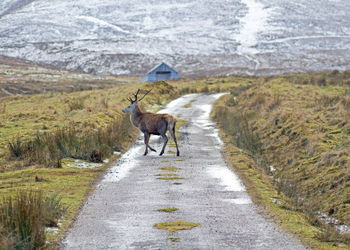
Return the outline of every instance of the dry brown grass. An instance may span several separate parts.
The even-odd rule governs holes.
[[[274,77],[267,80],[264,84],[260,84],[242,92],[237,96],[231,95],[223,97],[219,105],[215,107],[214,117],[226,133],[232,136],[232,143],[248,152],[264,171],[266,175],[270,175],[277,191],[284,194],[287,198],[290,209],[297,211],[303,211],[308,214],[315,214],[320,211],[336,219],[340,222],[350,226],[350,205],[349,201],[350,185],[350,129],[350,125],[348,105],[348,87],[345,82],[335,82],[339,77],[345,81],[345,73],[340,72],[330,76],[326,75],[317,82],[326,82],[326,84],[305,85],[295,84],[297,80],[291,76]],[[329,227],[324,227],[323,237],[329,236],[329,240],[334,240],[334,232],[327,232]],[[270,172],[270,166],[273,166],[274,170]],[[340,238],[344,237],[338,232]]]

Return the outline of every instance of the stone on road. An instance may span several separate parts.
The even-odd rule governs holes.
[[[75,223],[68,233],[63,243],[63,247],[69,249],[228,249],[304,249],[303,245],[296,239],[282,231],[272,222],[261,215],[258,208],[252,203],[239,179],[226,165],[221,153],[220,148],[222,143],[219,138],[215,126],[208,118],[213,102],[223,94],[190,94],[182,97],[170,103],[162,112],[170,113],[188,122],[180,129],[181,135],[178,139],[180,147],[181,157],[176,157],[170,140],[163,157],[151,151],[147,156],[143,156],[144,144],[141,136],[130,150],[120,158],[99,183],[95,191],[83,207]],[[199,224],[191,229],[174,231],[160,229],[153,226],[159,223],[181,221]],[[157,136],[153,136],[150,143],[159,150],[163,141]],[[158,209],[178,208],[165,212]]]

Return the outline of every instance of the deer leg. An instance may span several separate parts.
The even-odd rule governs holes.
[[[165,148],[168,141],[168,139],[165,133],[162,135],[162,137],[164,140],[164,144],[162,149],[160,153],[160,157],[164,152]]]
[[[178,147],[177,141],[175,133],[175,126],[173,126],[173,127],[170,131],[170,133],[175,143],[177,151],[177,156],[181,155],[180,154]]]
[[[148,153],[148,143],[150,136],[148,133],[144,133],[144,142],[146,146],[144,154],[145,155],[149,154]]]
[[[147,144],[146,144],[149,149],[154,152],[156,152],[156,150],[149,145],[149,140],[151,136],[151,135],[150,133],[147,140]]]
[[[144,135],[144,142],[146,146],[145,152],[144,155],[147,155],[148,153],[148,148],[152,151],[156,152],[156,150],[149,146],[149,144],[150,134],[146,133]]]

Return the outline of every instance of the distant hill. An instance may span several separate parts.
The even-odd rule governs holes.
[[[0,0],[0,55],[24,59],[66,70],[97,74],[141,76],[153,67],[163,61],[174,67],[182,77],[214,76],[239,74],[252,75],[269,75],[278,73],[315,71],[329,69],[350,69],[350,6],[350,1],[346,0],[329,1],[233,0],[229,1],[223,0],[212,1],[202,0],[177,1],[167,0],[119,0],[76,0],[72,1],[52,0]]]
[[[0,97],[24,95],[44,93],[67,92],[96,89],[108,88],[123,84],[131,84],[140,82],[138,78],[118,76],[94,75],[76,72],[70,72],[56,69],[54,66],[37,63],[26,60],[18,59],[4,56],[0,56]]]

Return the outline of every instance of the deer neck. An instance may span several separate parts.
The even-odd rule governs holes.
[[[142,117],[142,113],[143,114],[137,105],[136,106],[134,110],[131,114],[131,120],[133,124],[137,127],[139,127],[140,121]]]

